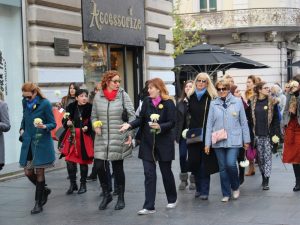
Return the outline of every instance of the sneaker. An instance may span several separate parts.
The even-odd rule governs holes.
[[[139,215],[146,215],[155,213],[157,211],[153,210],[143,209],[139,211],[136,213]]]
[[[237,190],[236,190],[232,192],[233,198],[234,199],[238,199],[240,195],[240,192],[238,188]]]
[[[177,205],[177,200],[173,203],[168,203],[166,207],[166,208],[171,209],[175,208]]]
[[[230,198],[228,197],[223,197],[221,200],[221,202],[225,202],[224,203],[229,201]]]
[[[201,200],[208,200],[208,196],[206,195],[201,195],[199,196]]]

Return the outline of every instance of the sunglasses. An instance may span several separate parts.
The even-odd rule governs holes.
[[[23,95],[22,97],[30,101],[31,99],[32,101],[33,96],[25,96]]]
[[[121,83],[121,80],[111,80],[114,84]]]
[[[227,91],[227,88],[216,88],[216,89],[218,92],[223,91],[221,92]]]
[[[200,80],[202,79],[196,81],[199,83],[206,83],[208,81],[204,80]]]

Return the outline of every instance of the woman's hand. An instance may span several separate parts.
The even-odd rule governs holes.
[[[22,136],[24,132],[24,130],[22,128],[19,132],[20,136]]]
[[[160,130],[160,125],[158,123],[154,122],[148,125],[153,129]]]
[[[83,132],[87,132],[88,131],[88,127],[86,126],[85,125],[82,129]]]
[[[97,135],[101,136],[101,128],[100,127],[96,127],[95,129],[94,127],[94,130],[96,134]]]
[[[130,136],[128,136],[128,140],[123,144],[131,146],[132,142],[132,137]]]
[[[204,151],[208,156],[210,152],[210,147],[209,146],[205,146]]]
[[[67,126],[69,126],[69,127],[73,125],[73,122],[70,120],[67,121]]]
[[[244,145],[244,149],[247,150],[249,147],[249,143],[245,143]]]
[[[42,129],[46,129],[47,128],[46,125],[42,124],[44,123],[40,123],[36,125],[36,128]]]
[[[120,127],[119,132],[124,132],[128,130],[131,126],[129,123],[124,123],[121,125],[121,129]]]

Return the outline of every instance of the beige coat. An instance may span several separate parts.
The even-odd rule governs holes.
[[[135,113],[133,105],[128,95],[124,90],[120,88],[116,97],[115,101],[108,101],[104,95],[102,91],[96,94],[93,103],[92,113],[91,117],[92,119],[92,123],[99,120],[104,124],[101,128],[101,135],[95,135],[94,148],[94,158],[98,159],[115,161],[113,160],[121,160],[126,157],[131,156],[132,148],[123,143],[127,141],[128,135],[134,136],[134,131],[129,131],[125,133],[119,133],[120,125],[124,123],[121,116],[123,111],[122,100],[122,92],[124,97],[124,106],[127,110],[129,118],[129,123],[135,119]]]

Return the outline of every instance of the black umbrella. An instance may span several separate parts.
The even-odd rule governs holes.
[[[300,60],[298,61],[297,61],[291,64],[292,66],[296,66],[300,67]]]
[[[185,70],[194,70],[197,72],[205,71],[206,72],[215,72],[221,70],[226,70],[232,68],[245,69],[268,68],[268,66],[243,57],[239,53],[213,45],[205,44],[200,45],[196,46],[189,49],[185,50],[183,54],[176,57],[175,60],[175,65],[180,67]]]

